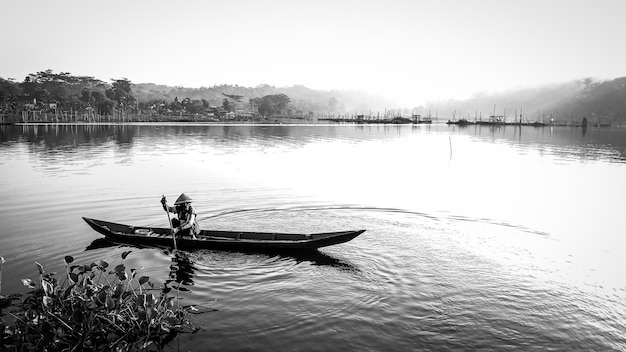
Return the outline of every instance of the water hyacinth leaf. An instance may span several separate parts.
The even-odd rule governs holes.
[[[156,311],[151,307],[147,309],[146,312],[147,319],[151,319],[156,316]]]
[[[5,262],[5,258],[1,256],[0,257],[0,264],[4,264]]]
[[[67,265],[71,264],[74,260],[74,258],[73,257],[68,255],[64,257],[64,260],[66,264]]]
[[[167,300],[167,305],[170,307],[174,307],[174,301],[175,297],[168,297]]]
[[[56,279],[52,278],[58,273],[54,272],[49,272],[51,273],[47,273],[43,275],[43,277],[51,281],[53,281]]]
[[[82,310],[78,309],[75,309],[73,312],[72,317],[75,322],[79,324],[80,324],[83,322],[84,316]]]
[[[116,274],[119,279],[119,280],[123,281],[128,279],[128,276],[126,272],[124,271],[120,272],[116,272]]]
[[[52,284],[49,282],[45,280],[42,280],[42,284],[44,291],[45,294],[48,295],[52,294],[54,292],[54,288]]]
[[[43,303],[45,307],[50,307],[53,303],[53,299],[51,297],[47,296],[43,296]]]
[[[202,306],[197,307],[195,306],[190,306],[185,308],[185,309],[188,313],[195,314],[201,314],[209,312],[216,312],[217,310],[215,309]]]
[[[105,302],[105,306],[110,309],[113,309],[115,307],[115,303],[113,299],[110,295],[107,295],[106,298]]]
[[[71,282],[75,284],[76,283],[77,283],[79,279],[78,274],[71,272],[68,276]]]
[[[71,292],[73,285],[70,285],[64,289],[61,295],[61,299],[63,300],[67,299],[67,298]]]
[[[122,296],[121,295],[124,291],[124,285],[122,284],[117,284],[114,291],[114,296],[118,297]]]
[[[126,259],[126,258],[132,251],[130,250],[128,251],[126,251],[121,254],[122,259]]]
[[[116,266],[114,270],[117,273],[125,271],[125,266],[124,264],[120,264]]]
[[[131,269],[131,278],[134,279],[136,275],[136,271],[137,273],[136,269],[132,268],[134,269]]]
[[[143,277],[140,277],[138,281],[140,285],[142,285],[147,282],[149,281],[149,277],[145,276],[141,276]]]
[[[147,314],[145,310],[141,309],[140,309],[138,313],[138,318],[143,321],[147,320]]]
[[[101,290],[98,294],[97,299],[98,303],[105,305],[106,303],[107,293],[105,290]]]
[[[39,274],[43,274],[45,272],[44,269],[43,265],[39,264],[41,263],[35,262],[36,265],[38,269],[39,273]]]
[[[146,299],[146,303],[150,305],[154,304],[155,302],[155,296],[152,294],[147,294],[145,298]]]
[[[32,289],[33,289],[37,286],[36,285],[31,279],[22,279],[22,281],[23,285]]]
[[[135,299],[135,301],[136,305],[141,307],[144,306],[145,306],[145,295],[138,295]]]
[[[176,325],[180,325],[181,323],[181,322],[178,318],[174,317],[169,317],[165,319],[170,323],[170,324],[174,326]]]
[[[101,260],[100,259],[99,266],[104,269],[108,267],[109,264],[105,261]]]

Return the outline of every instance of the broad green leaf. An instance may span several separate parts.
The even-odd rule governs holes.
[[[126,259],[126,257],[133,251],[126,251],[121,254],[122,259]]]
[[[72,283],[77,283],[79,279],[77,274],[72,272],[70,273],[69,274],[69,278]]]
[[[117,273],[125,271],[125,266],[124,264],[120,264],[116,266],[114,270]]]
[[[106,261],[100,260],[99,265],[101,267],[104,269],[108,267],[109,264]]]
[[[39,273],[39,274],[43,274],[45,272],[44,269],[44,268],[40,263],[36,262],[35,263],[38,269]]]
[[[48,295],[52,294],[54,290],[54,289],[53,285],[49,282],[45,280],[42,280],[42,284],[44,291],[45,294]]]
[[[105,304],[107,308],[112,309],[115,307],[115,303],[113,299],[110,295],[107,295],[106,298]]]

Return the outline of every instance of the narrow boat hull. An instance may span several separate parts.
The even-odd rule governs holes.
[[[366,230],[347,231],[326,233],[304,234],[275,233],[265,232],[246,232],[202,230],[196,239],[189,236],[177,236],[176,241],[178,249],[217,249],[250,251],[293,250],[313,250],[319,248],[348,242],[361,234]],[[110,241],[144,246],[173,247],[173,241],[170,228],[138,227],[104,221],[83,217],[89,226],[106,237]]]

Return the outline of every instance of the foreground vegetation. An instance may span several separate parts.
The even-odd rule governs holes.
[[[160,350],[179,333],[194,333],[199,330],[188,318],[188,314],[200,311],[194,306],[180,306],[180,292],[189,291],[184,286],[184,278],[178,277],[176,263],[170,267],[170,276],[161,287],[155,287],[149,277],[138,275],[138,270],[127,268],[123,261],[131,251],[122,253],[121,262],[112,269],[106,261],[81,265],[73,265],[74,257],[65,256],[65,273],[58,279],[56,273],[46,271],[42,265],[35,262],[39,276],[36,280],[22,279],[23,284],[31,290],[26,295],[14,294],[7,297],[0,296],[0,331],[2,335],[0,351],[73,351],[82,350],[105,351],[127,351]],[[2,269],[0,265],[0,290]]]

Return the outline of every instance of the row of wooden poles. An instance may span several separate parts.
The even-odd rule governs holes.
[[[90,122],[94,123],[101,122],[123,122],[129,119],[129,115],[121,111],[116,111],[112,114],[103,115],[92,111],[81,112],[77,111],[47,112],[26,110],[21,112],[20,121],[14,121],[17,122],[22,122],[26,123],[31,122]]]
[[[317,114],[315,115],[317,119],[331,119],[354,120],[360,119],[371,120],[390,119],[398,117],[403,117],[410,118],[414,116],[400,113],[387,111],[383,113],[378,112],[375,114],[370,113],[368,114],[357,114],[353,113],[349,114],[341,114],[329,113]]]

